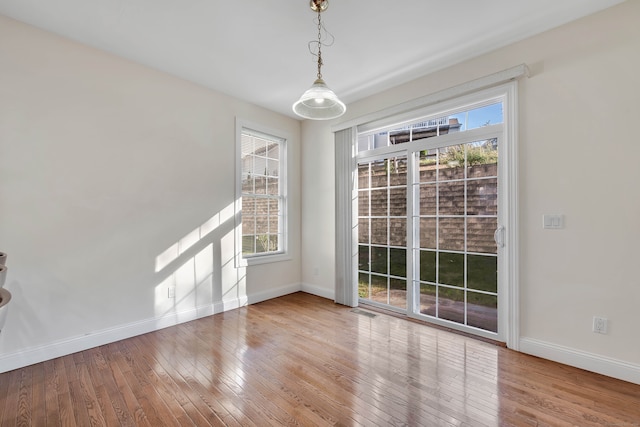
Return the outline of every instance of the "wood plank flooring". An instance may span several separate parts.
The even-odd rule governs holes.
[[[613,379],[522,354],[488,343],[379,313],[373,318],[309,294],[297,293],[23,368],[0,375],[0,426],[243,426],[322,425],[355,426],[640,426],[640,386]]]

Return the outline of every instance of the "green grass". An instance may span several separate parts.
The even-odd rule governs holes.
[[[439,297],[454,300],[460,300],[460,291],[464,289],[464,268],[465,256],[461,254],[444,252],[420,251],[420,280],[436,283],[436,256],[439,257],[439,283],[456,287],[439,287]],[[476,290],[497,293],[497,256],[467,255],[467,291],[467,302],[490,307],[496,307],[496,297],[471,291]],[[369,267],[367,246],[361,246],[360,263],[359,270],[406,278],[406,249],[372,247],[373,258]],[[363,298],[369,298],[369,275],[361,272],[359,280],[359,296]],[[386,291],[386,278],[372,275],[372,292]],[[420,285],[421,293],[435,296],[437,287],[425,284]],[[395,287],[406,289],[406,281],[403,285],[399,283]],[[386,266],[389,257],[389,268]]]

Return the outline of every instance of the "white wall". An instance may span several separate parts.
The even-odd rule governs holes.
[[[640,237],[640,198],[638,194],[640,147],[635,128],[640,112],[638,74],[640,67],[640,2],[630,1],[597,14],[419,79],[348,106],[348,115],[338,121],[345,121],[450,87],[526,62],[533,72],[531,77],[520,82],[519,183],[520,237],[521,350],[640,383],[640,342],[637,331],[640,320],[640,281],[636,264]],[[334,183],[333,146],[329,123],[305,123],[303,127],[303,281],[306,286],[332,290],[334,231],[326,228],[334,219],[317,228],[323,218],[333,218],[334,194],[328,183]],[[542,230],[542,213],[565,214],[566,228],[562,230]],[[603,335],[591,333],[593,315],[603,315],[609,319],[609,334]],[[322,263],[321,275],[314,276],[311,265]]]
[[[297,121],[0,16],[0,250],[9,253],[7,287],[12,294],[7,323],[0,336],[0,372],[22,365],[242,304],[300,289],[300,125]],[[252,267],[246,273],[233,267],[234,144],[236,116],[292,135],[291,188],[291,261]],[[176,285],[176,300],[167,298],[167,287]]]
[[[302,253],[303,263],[302,267],[303,287],[305,291],[331,299],[335,297],[334,287],[335,283],[335,203],[334,144],[333,135],[328,129],[327,122],[317,121],[304,121],[302,128],[303,154],[302,159],[302,209],[304,220],[302,224]]]

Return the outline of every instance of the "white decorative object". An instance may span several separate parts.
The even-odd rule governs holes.
[[[3,265],[0,265],[0,288],[3,288],[4,286],[5,281],[7,273],[7,267]]]
[[[7,289],[0,288],[0,333],[6,321],[8,308],[8,304],[11,299],[11,294]]]
[[[5,264],[6,266],[7,254],[3,252],[0,252],[0,265],[4,266]]]

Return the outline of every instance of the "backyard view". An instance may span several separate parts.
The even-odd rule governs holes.
[[[248,256],[278,252],[281,248],[283,231],[282,226],[283,210],[282,212],[283,195],[280,180],[282,164],[281,158],[284,142],[274,137],[254,134],[247,130],[243,130],[242,137],[241,170],[242,184],[241,193],[242,229],[242,254]]]
[[[407,181],[408,157],[394,157],[358,164],[359,297],[363,299],[405,310],[408,290],[414,290],[419,312],[425,315],[493,332],[497,332],[497,249],[493,234],[497,227],[497,175],[498,153],[497,140],[491,139],[423,151],[413,159],[416,178]],[[407,196],[413,197],[414,209],[407,219]],[[407,248],[407,226],[413,231],[413,247]],[[413,257],[414,271],[407,271],[407,255]],[[456,125],[458,121],[449,119],[447,124]],[[418,132],[413,130],[414,141]],[[407,194],[407,184],[411,190]]]

